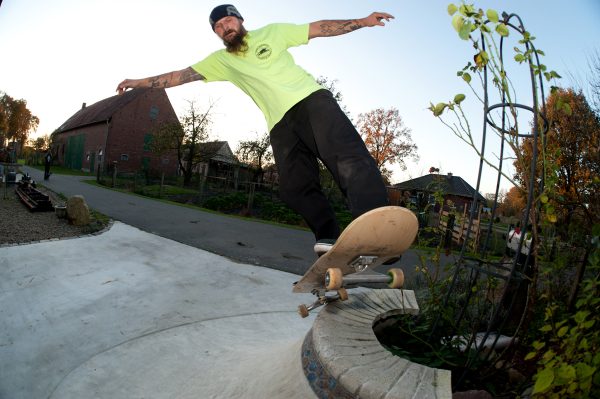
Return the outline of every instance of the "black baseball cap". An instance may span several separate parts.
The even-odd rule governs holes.
[[[209,22],[214,32],[214,27],[217,22],[221,19],[228,16],[234,16],[238,18],[243,21],[243,18],[239,12],[236,7],[230,4],[223,4],[225,5],[220,5],[214,8],[211,13],[209,18]]]

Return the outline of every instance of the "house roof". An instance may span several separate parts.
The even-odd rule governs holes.
[[[451,174],[445,175],[433,174],[429,174],[417,178],[393,185],[393,187],[400,190],[411,191],[415,190],[418,191],[434,192],[440,190],[446,194],[472,198],[475,191],[475,189],[459,176],[455,176]],[[477,193],[477,197],[478,201],[485,201],[485,198],[479,193]]]
[[[238,162],[236,158],[231,150],[227,141],[214,141],[212,142],[206,142],[200,143],[198,147],[200,154],[203,158],[208,158],[216,161],[220,161],[226,163],[236,163]]]
[[[98,123],[103,123],[110,119],[116,112],[131,102],[151,89],[136,89],[127,91],[121,95],[116,95],[97,102],[80,110],[73,115],[57,129],[59,133]]]

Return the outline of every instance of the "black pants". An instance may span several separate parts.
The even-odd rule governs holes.
[[[340,232],[334,211],[321,189],[317,158],[321,160],[328,169],[348,201],[350,209],[354,218],[372,209],[389,204],[387,190],[374,160],[369,153],[361,137],[329,91],[321,90],[313,93],[290,109],[270,132],[271,143],[280,178],[280,193],[284,202],[303,217],[315,235],[316,239],[337,238]]]

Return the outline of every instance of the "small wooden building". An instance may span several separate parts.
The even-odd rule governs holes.
[[[239,162],[233,153],[227,141],[214,141],[210,142],[205,142],[198,144],[197,154],[203,161],[196,165],[194,172],[205,176],[228,178],[233,178],[240,166]]]

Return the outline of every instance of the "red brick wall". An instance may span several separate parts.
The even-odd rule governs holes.
[[[175,151],[158,156],[145,148],[145,136],[152,133],[154,128],[164,122],[177,122],[178,120],[164,89],[155,89],[146,91],[114,113],[109,123],[103,122],[88,126],[75,129],[59,134],[54,141],[53,151],[59,164],[64,165],[66,145],[70,136],[86,135],[82,157],[81,170],[89,171],[93,162],[94,171],[102,164],[102,170],[107,170],[115,160],[119,172],[138,172],[142,170],[144,157],[149,159],[149,170],[156,172],[164,172],[168,175],[176,175],[177,167],[177,156]],[[127,155],[128,160],[122,160],[122,155]],[[99,156],[100,149],[104,155]]]
[[[175,175],[177,168],[177,157],[175,151],[159,156],[144,148],[145,136],[149,134],[163,122],[177,122],[177,117],[167,96],[165,90],[161,89],[147,91],[121,109],[114,113],[110,125],[107,144],[106,159],[107,165],[111,165],[116,160],[118,170],[125,172],[134,172],[142,170],[144,157],[150,159],[149,169],[156,171],[163,171],[168,175]],[[122,155],[127,155],[128,160],[122,160]]]
[[[54,162],[64,166],[65,162],[65,152],[69,138],[75,136],[85,135],[85,142],[81,159],[81,169],[89,172],[92,166],[97,170],[99,155],[99,151],[104,149],[105,139],[107,128],[107,124],[97,124],[72,130],[61,134],[57,136],[53,143],[53,148]]]

